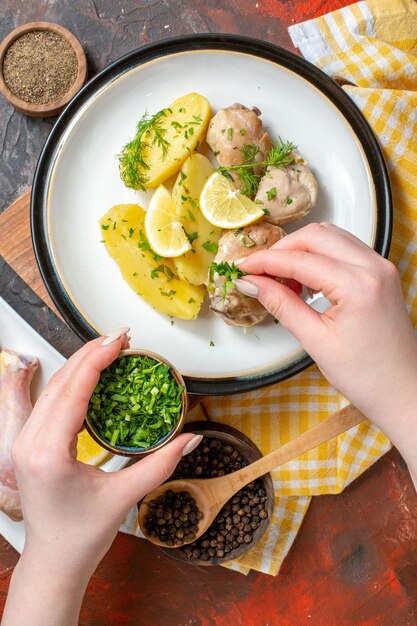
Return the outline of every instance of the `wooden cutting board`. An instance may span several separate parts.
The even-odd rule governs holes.
[[[52,301],[46,289],[40,274],[36,260],[32,244],[30,228],[30,204],[31,188],[25,192],[11,205],[0,215],[0,254],[12,268],[24,281],[48,306],[58,317],[62,318]]]

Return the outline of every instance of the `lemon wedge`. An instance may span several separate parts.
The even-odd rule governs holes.
[[[165,257],[176,257],[186,253],[191,249],[191,245],[185,233],[174,203],[170,194],[164,186],[160,185],[156,190],[151,200],[146,213],[145,222],[145,229],[147,238],[151,248],[155,252],[159,255]]]
[[[247,225],[262,217],[264,213],[260,206],[238,191],[232,181],[227,178],[219,172],[215,172],[207,181],[201,193],[200,200],[200,209],[206,219],[213,225],[222,228],[228,229],[239,228]]]
[[[89,434],[85,429],[78,434],[77,445],[77,460],[90,465],[98,465],[104,462],[111,454],[97,443]]]

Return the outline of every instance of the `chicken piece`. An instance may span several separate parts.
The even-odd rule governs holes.
[[[32,409],[30,394],[30,384],[39,363],[36,358],[31,359],[3,348],[0,352],[0,419],[1,427],[0,450],[0,510],[4,511],[12,520],[22,520],[22,515],[19,492],[13,467],[11,455],[12,446],[26,421]]]
[[[318,189],[316,179],[308,167],[303,163],[298,162],[284,168],[270,167],[260,182],[255,200],[263,205],[271,213],[264,218],[269,222],[276,225],[304,217],[316,203]]]
[[[215,274],[213,283],[208,285],[211,308],[215,314],[221,316],[226,323],[230,325],[247,327],[260,323],[267,315],[267,311],[257,299],[246,296],[236,289],[227,289],[225,298],[224,287],[225,277]],[[258,223],[235,230],[228,231],[219,239],[218,250],[214,262],[219,263],[226,261],[230,263],[263,249],[267,249],[286,235],[285,231],[281,228],[265,222]]]
[[[255,157],[254,162],[264,161],[272,146],[272,142],[267,132],[264,131],[262,122],[259,117],[262,113],[255,107],[249,108],[237,103],[227,108],[220,109],[212,119],[207,132],[206,140],[221,166],[227,167],[233,165],[240,165],[244,159],[242,148],[247,145],[255,145],[259,151]],[[235,172],[230,172],[237,188],[241,187],[242,181]],[[255,166],[254,170],[256,174],[262,174],[263,168]]]

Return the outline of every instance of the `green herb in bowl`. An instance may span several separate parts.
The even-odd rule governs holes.
[[[162,439],[164,444],[180,431],[186,408],[186,393],[182,378],[172,365],[159,356],[127,349],[112,364],[101,373],[100,379],[90,399],[87,413],[86,426],[92,436],[108,449],[120,454],[146,453],[150,448],[154,449]]]

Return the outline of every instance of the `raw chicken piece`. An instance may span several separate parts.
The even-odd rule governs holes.
[[[260,182],[255,201],[259,201],[269,211],[270,215],[264,218],[272,224],[279,224],[298,219],[306,215],[316,203],[318,187],[315,177],[305,164],[298,162],[284,168],[270,167]]]
[[[255,106],[251,109],[237,103],[227,108],[220,109],[211,121],[207,133],[206,140],[221,166],[239,165],[244,161],[242,149],[246,145],[256,145],[259,150],[255,157],[255,162],[264,161],[273,144],[268,134],[264,131],[262,123],[259,117],[261,113]],[[242,182],[236,173],[230,172],[237,188],[241,188]],[[262,174],[262,168],[255,166],[254,170],[256,174]]]
[[[30,394],[30,384],[34,373],[40,364],[36,358],[29,358],[3,348],[0,352],[0,422],[1,426],[0,449],[0,510],[4,511],[11,519],[18,520],[22,519],[22,514],[19,494],[11,457],[11,448],[27,419],[32,409]]]
[[[217,255],[214,260],[217,264],[226,261],[230,263],[260,250],[269,248],[287,234],[281,227],[264,222],[260,222],[240,229],[227,231],[220,239]],[[225,300],[223,286],[225,278],[215,274],[213,285],[208,284],[210,302],[212,311],[221,316],[227,324],[237,326],[252,326],[262,321],[267,315],[267,311],[257,299],[246,296],[235,289],[228,290]]]

